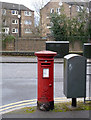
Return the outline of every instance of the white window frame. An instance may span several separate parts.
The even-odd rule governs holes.
[[[80,12],[80,6],[77,6],[77,12]]]
[[[11,13],[13,15],[18,15],[18,11],[17,10],[12,10]],[[14,11],[14,13],[12,12]]]
[[[53,23],[51,22],[47,24],[47,28],[50,29],[53,25]]]
[[[45,17],[49,19],[50,17],[49,16]]]
[[[24,15],[27,16],[31,16],[32,15],[31,11],[24,11]]]
[[[3,30],[6,31],[2,33],[9,34],[9,28],[4,27]]]
[[[12,24],[18,24],[18,20],[17,19],[13,19],[15,20],[12,20]],[[16,22],[13,22],[14,21]]]
[[[48,12],[46,15],[46,18],[50,18],[50,14]]]
[[[51,24],[52,23],[48,24],[47,23],[47,28],[50,29],[52,27]]]
[[[48,29],[52,28],[50,27],[52,26],[47,26]]]
[[[4,24],[2,25],[6,25],[6,19],[3,19],[2,23]]]
[[[77,6],[77,12],[82,12],[84,8],[84,6],[82,4],[81,6]]]
[[[87,6],[86,10],[88,14],[89,12],[89,8]]]
[[[84,6],[80,6],[81,10],[85,9],[84,8]]]
[[[6,15],[6,9],[2,9],[2,15]]]
[[[25,20],[24,23],[26,25],[31,25],[32,24],[31,20]]]
[[[56,13],[60,15],[61,11],[60,7],[59,9],[58,7],[56,10]]]
[[[54,8],[51,8],[50,11],[51,14],[54,13]]]
[[[25,33],[32,33],[30,28],[25,28]]]
[[[12,28],[12,33],[18,33],[18,28]],[[13,31],[14,30],[16,31]]]

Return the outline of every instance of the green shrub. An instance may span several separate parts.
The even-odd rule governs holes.
[[[6,42],[10,42],[16,39],[15,38],[13,35],[8,35],[8,37],[7,35],[3,41]]]
[[[3,48],[6,48],[6,43],[9,43],[14,42],[15,38],[13,35],[9,35],[5,36],[2,42]]]

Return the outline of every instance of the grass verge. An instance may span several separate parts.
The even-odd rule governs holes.
[[[54,105],[54,107],[55,107],[53,111],[56,112],[61,112],[72,111],[85,110],[91,110],[91,100],[90,102],[86,102],[85,104],[82,102],[77,102],[77,107],[73,107],[71,106],[71,102],[63,103],[59,103]]]
[[[77,102],[77,107],[73,107],[71,106],[71,102],[57,103],[54,105],[54,109],[51,111],[56,112],[60,112],[73,111],[86,110],[91,110],[91,101],[86,102],[85,104],[82,102]],[[13,114],[11,113],[15,114],[13,113],[18,114],[24,114],[36,112],[37,108],[36,106],[32,107],[25,107],[19,110],[16,110],[9,113]]]

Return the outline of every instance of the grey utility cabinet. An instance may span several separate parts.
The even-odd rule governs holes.
[[[52,51],[57,52],[57,55],[54,57],[58,58],[62,58],[69,53],[69,41],[46,41],[46,50],[48,50]]]
[[[86,58],[80,55],[76,54],[69,54],[65,56],[64,57],[64,95],[68,98],[75,98],[86,97]]]
[[[83,50],[83,55],[87,58],[91,58],[91,43],[84,43]]]

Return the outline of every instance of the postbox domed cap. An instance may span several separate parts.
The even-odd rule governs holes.
[[[45,50],[43,51],[35,52],[35,55],[38,56],[53,56],[53,57],[57,55],[57,52],[49,51]]]

